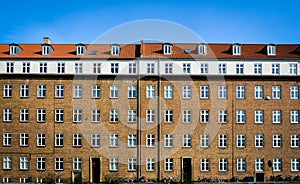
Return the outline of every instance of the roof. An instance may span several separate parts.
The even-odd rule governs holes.
[[[272,59],[276,58],[281,59],[285,58],[290,59],[300,59],[300,44],[276,44],[276,56],[267,56],[267,46],[272,44],[241,44],[241,55],[233,55],[231,49],[233,44],[225,44],[207,43],[207,55],[198,55],[198,43],[172,43],[172,54],[168,55],[163,54],[163,43],[146,43],[142,42],[139,44],[120,44],[121,51],[119,56],[111,56],[111,44],[85,44],[87,50],[85,56],[76,55],[76,46],[79,44],[51,44],[53,51],[50,56],[42,56],[42,44],[19,44],[22,50],[17,56],[10,56],[10,44],[0,44],[0,58],[10,59],[14,58],[25,59],[67,59],[85,58],[90,59],[95,58],[102,59],[132,59],[140,57],[147,58],[167,58],[171,59],[190,58],[207,58],[230,59],[244,58],[247,59]],[[190,52],[186,52],[186,50],[190,50]],[[91,54],[92,50],[94,54]]]

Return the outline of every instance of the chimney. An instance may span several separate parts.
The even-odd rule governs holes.
[[[140,42],[140,57],[144,57],[144,42],[142,39]]]
[[[51,41],[49,37],[45,37],[43,38],[44,44],[51,44]]]

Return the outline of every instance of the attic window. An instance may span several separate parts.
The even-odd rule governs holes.
[[[207,45],[205,44],[199,44],[198,47],[198,54],[201,55],[206,55],[207,53]]]
[[[96,50],[92,50],[90,53],[90,55],[97,55],[98,51]]]
[[[241,45],[239,44],[235,44],[233,45],[232,46],[232,54],[235,55],[241,55]]]
[[[42,48],[42,55],[50,55],[51,54],[53,50],[51,46],[49,45],[43,45]]]
[[[267,48],[267,55],[270,56],[275,56],[276,54],[276,46],[274,45],[268,45]]]
[[[163,54],[167,55],[171,55],[172,53],[172,45],[170,44],[164,44],[163,47]]]
[[[120,54],[120,46],[118,45],[112,45],[111,48],[111,55],[115,56],[119,56]]]
[[[86,49],[85,45],[81,44],[79,45],[77,45],[77,55],[85,55],[86,51]]]
[[[21,51],[21,49],[18,45],[14,44],[12,45],[10,45],[10,55],[18,55]]]

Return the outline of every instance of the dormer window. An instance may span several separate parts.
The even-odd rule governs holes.
[[[201,43],[203,44],[199,44],[198,47],[198,54],[201,55],[206,55],[207,53],[207,44]]]
[[[77,55],[85,55],[86,51],[86,46],[83,44],[79,44],[75,47],[77,47],[77,53],[76,51]]]
[[[112,45],[111,48],[111,55],[114,56],[119,56],[120,54],[120,46],[118,45]]]
[[[235,44],[233,45],[232,46],[232,54],[235,55],[241,55],[241,45],[239,44]]]
[[[272,44],[273,45],[268,45],[267,48],[267,55],[270,56],[275,56],[276,54],[276,46]]]
[[[171,55],[172,53],[172,44],[164,44],[163,47],[163,54],[167,55]]]
[[[52,47],[50,46],[52,45],[48,45],[47,43],[47,45],[43,45],[42,48],[42,55],[50,55],[53,51]]]
[[[11,44],[10,47],[10,55],[17,55],[23,50],[16,44]]]

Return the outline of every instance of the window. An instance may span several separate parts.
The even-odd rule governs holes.
[[[110,147],[118,147],[118,134],[110,134]]]
[[[37,109],[37,122],[46,122],[46,109]]]
[[[228,118],[227,117],[227,110],[219,110],[219,116],[218,117],[219,123],[227,123]]]
[[[37,157],[37,170],[46,170],[46,158],[44,157]]]
[[[74,109],[73,112],[73,121],[74,123],[78,123],[82,122],[82,109]]]
[[[118,158],[110,158],[109,169],[111,171],[118,171],[118,165],[119,167],[118,162]]]
[[[82,74],[83,72],[83,67],[82,63],[75,63],[75,74]]]
[[[183,135],[182,143],[182,147],[188,148],[192,147],[192,135],[188,134],[184,134],[186,135]]]
[[[42,55],[50,55],[50,54],[52,51],[52,49],[50,45],[43,45],[42,48]]]
[[[201,134],[200,137],[200,147],[203,148],[209,148],[210,146],[210,135],[208,134]]]
[[[273,159],[273,171],[276,172],[280,172],[282,169],[282,163],[281,158],[277,158]]]
[[[64,183],[64,179],[62,178],[56,178],[55,184],[56,183]]]
[[[171,55],[172,53],[172,45],[170,44],[164,44],[163,47],[163,54],[167,55]]]
[[[209,86],[200,86],[200,98],[203,99],[208,99],[209,97]]]
[[[225,134],[220,134],[219,137],[219,148],[227,148],[228,140],[228,136]]]
[[[128,98],[136,98],[137,96],[137,90],[136,86],[128,86]]]
[[[92,85],[92,98],[96,99],[94,98],[100,98],[101,96],[101,86],[99,85]]]
[[[29,96],[29,85],[27,84],[21,84],[20,87],[20,97],[23,98],[28,98]]]
[[[246,146],[246,135],[244,134],[237,134],[236,139],[237,137],[237,148],[245,148]]]
[[[137,165],[137,159],[135,158],[128,158],[128,171],[136,171]]]
[[[207,53],[207,44],[202,44],[204,43],[198,45],[198,54],[201,55],[206,55]]]
[[[92,134],[91,137],[91,147],[96,148],[96,147],[100,147],[100,134]]]
[[[84,55],[86,52],[86,47],[84,45],[80,44],[79,43],[76,47],[77,49],[77,53],[75,54],[80,55]]]
[[[58,98],[64,98],[64,85],[56,85],[55,88],[56,88],[55,97]]]
[[[146,97],[149,98],[155,98],[155,86],[151,85],[147,85],[146,88]]]
[[[236,86],[236,98],[239,99],[245,99],[245,86]]]
[[[28,62],[23,62],[22,71],[24,73],[30,73],[30,63]]]
[[[174,143],[173,138],[173,134],[166,134],[164,137],[164,147],[168,148],[173,147]]]
[[[56,134],[55,135],[55,146],[58,147],[63,147],[64,145],[64,134],[58,133]]]
[[[165,110],[165,114],[164,119],[165,123],[173,123],[173,110]]]
[[[81,147],[82,145],[82,135],[80,134],[73,134],[73,147]]]
[[[262,110],[255,110],[255,123],[264,123],[264,111]]]
[[[28,157],[20,157],[20,170],[28,170],[29,168],[29,161]]]
[[[20,109],[20,122],[28,122],[29,120],[29,110],[27,109]]]
[[[254,74],[262,74],[262,64],[260,63],[255,63],[254,66]]]
[[[11,146],[12,144],[12,134],[10,133],[3,133],[3,146]]]
[[[3,169],[12,169],[12,157],[10,156],[4,156],[3,159]]]
[[[274,45],[268,45],[267,48],[267,55],[270,56],[275,56],[276,54],[276,46]]]
[[[299,161],[300,159],[298,158],[292,158],[291,161],[291,171],[294,172],[298,172],[299,170]]]
[[[100,74],[101,72],[101,63],[93,63],[93,73],[96,74]]]
[[[240,172],[245,172],[246,170],[246,159],[244,158],[238,158],[237,161],[237,171]]]
[[[46,134],[42,133],[38,133],[40,134],[37,134],[37,147],[42,147],[46,146]]]
[[[244,74],[244,64],[236,64],[236,74]]]
[[[185,123],[191,123],[192,121],[192,111],[190,110],[183,110],[182,122]]]
[[[293,123],[299,123],[299,111],[297,110],[293,110],[291,111],[290,112],[290,122]]]
[[[118,98],[119,96],[119,87],[116,85],[111,85],[110,88],[110,98]]]
[[[146,171],[148,172],[155,171],[155,159],[153,158],[147,158],[146,163]]]
[[[276,63],[278,64],[273,64],[271,65],[272,73],[273,74],[279,75],[280,73],[280,64]]]
[[[273,137],[273,147],[275,148],[283,146],[282,145],[282,136],[279,134],[274,134]]]
[[[182,89],[182,98],[185,99],[190,99],[191,97],[191,90],[192,92],[191,86],[183,86]]]
[[[201,172],[209,172],[210,170],[210,159],[206,158],[201,158],[203,159],[200,159],[201,164],[200,167]]]
[[[20,180],[20,183],[27,183],[27,178],[20,178],[19,182]]]
[[[232,46],[232,54],[235,55],[241,55],[241,45],[239,44],[235,44],[233,45]]]
[[[281,99],[281,86],[273,86],[272,89],[272,95],[273,99]]]
[[[255,86],[254,89],[254,95],[255,99],[263,99],[264,94],[263,87],[264,86]]]
[[[59,123],[64,122],[64,109],[55,109],[55,122]]]
[[[226,64],[222,63],[224,64],[219,64],[218,66],[219,74],[226,74],[227,72],[227,68]]]
[[[128,147],[136,147],[137,145],[137,135],[135,134],[129,134],[128,137]]]
[[[264,147],[264,135],[262,134],[256,134],[255,137],[255,146],[256,148],[260,148]]]
[[[41,62],[40,65],[40,73],[47,73],[47,63],[45,62]]]
[[[129,74],[136,74],[137,70],[136,69],[136,63],[129,63]]]
[[[82,85],[74,85],[73,88],[73,98],[82,98]]]
[[[119,115],[118,110],[110,110],[110,122],[113,123],[117,123],[119,120]]]
[[[173,158],[165,158],[164,168],[166,172],[172,172],[173,170],[174,165],[173,162]]]
[[[153,110],[146,110],[146,121],[147,123],[151,123],[155,122],[155,111]]]
[[[57,72],[60,74],[64,74],[65,72],[65,63],[59,62],[57,65]]]
[[[210,115],[209,110],[200,110],[200,122],[203,123],[209,123],[210,117]]]
[[[274,110],[272,111],[273,123],[281,123],[281,110]]]
[[[92,121],[93,122],[95,123],[100,122],[100,110],[98,109],[93,109],[92,112],[92,119],[91,117]]]
[[[4,177],[3,179],[3,183],[11,183],[12,181],[12,179],[7,177]]]
[[[227,86],[218,86],[218,95],[219,99],[227,99]]]
[[[206,63],[201,63],[200,66],[200,74],[208,74],[208,64]]]
[[[12,109],[10,108],[6,108],[8,109],[3,109],[3,121],[6,122],[11,122],[12,120]]]
[[[219,159],[219,171],[222,172],[227,172],[228,168],[228,162],[227,158],[223,158]]]
[[[173,86],[171,85],[168,85],[164,86],[164,95],[165,99],[172,99],[173,97]]]
[[[289,64],[289,74],[292,75],[297,75],[297,64]]]
[[[74,158],[73,159],[73,170],[81,170],[82,168],[82,158],[76,157]]]
[[[9,73],[14,73],[14,63],[12,62],[7,62],[6,65],[6,72]]]
[[[111,73],[114,74],[118,74],[119,72],[119,63],[111,63]]]
[[[298,86],[291,86],[290,89],[290,99],[299,99],[299,91]]]
[[[147,73],[150,74],[154,74],[154,63],[148,63],[147,66]]]
[[[55,160],[55,170],[64,170],[64,158],[62,157],[56,157]]]
[[[17,55],[23,50],[17,45],[14,44],[10,45],[10,55]]]
[[[299,135],[298,134],[295,134],[291,135],[291,148],[299,148]]]
[[[183,66],[183,73],[188,74],[192,73],[191,72],[191,64],[189,63],[184,63]]]
[[[3,90],[4,89],[3,93],[3,97],[6,98],[11,98],[12,96],[12,85],[10,84],[4,84]]]
[[[165,63],[165,73],[168,74],[172,74],[173,72],[173,64],[171,63]]]
[[[46,98],[46,85],[37,85],[37,97],[40,98]]]
[[[236,119],[237,123],[245,123],[246,119],[246,111],[244,110],[237,110],[236,113]]]
[[[146,137],[146,147],[155,147],[155,134],[147,134]]]
[[[118,45],[112,45],[111,48],[111,55],[115,56],[119,56],[120,54],[120,46]]]
[[[137,111],[135,110],[128,110],[128,123],[136,123],[137,119]]]

